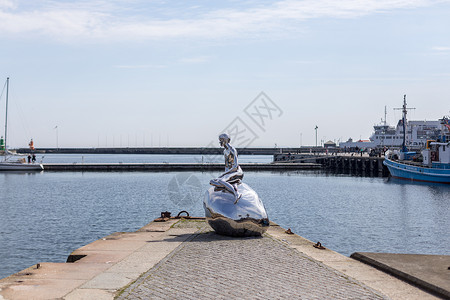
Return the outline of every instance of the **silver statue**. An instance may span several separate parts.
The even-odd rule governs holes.
[[[238,202],[242,195],[238,191],[237,184],[240,184],[243,177],[243,173],[241,168],[238,162],[238,157],[236,149],[230,145],[230,137],[226,134],[221,134],[219,137],[220,146],[224,147],[225,167],[225,172],[220,176],[216,179],[211,180],[210,184],[219,188],[224,188],[228,191],[234,194],[235,198],[234,205]]]
[[[235,148],[230,145],[230,137],[226,134],[221,134],[219,138],[220,145],[224,147],[225,165],[225,172],[216,179],[210,181],[211,186],[205,194],[204,203],[205,214],[209,224],[217,233],[232,236],[255,236],[263,234],[267,229],[269,225],[269,220],[263,204],[256,192],[250,187],[242,182],[243,172],[239,165],[237,152]]]

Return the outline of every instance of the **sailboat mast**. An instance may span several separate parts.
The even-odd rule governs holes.
[[[9,88],[9,77],[7,77],[6,95],[6,107],[5,112],[6,110],[5,117],[5,132],[4,136],[5,152],[6,154],[7,146],[7,127],[8,121],[7,123],[8,113],[8,106]]]

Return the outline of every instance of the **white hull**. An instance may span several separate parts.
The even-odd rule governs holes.
[[[23,163],[17,162],[19,163],[9,162],[0,162],[0,171],[39,171],[43,170],[43,168],[42,164],[29,164]]]

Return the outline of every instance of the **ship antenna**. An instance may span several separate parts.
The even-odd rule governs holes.
[[[403,125],[403,137],[402,150],[403,152],[407,152],[406,142],[407,118],[406,119],[407,111],[409,109],[414,109],[416,108],[407,108],[406,97],[406,95],[404,95],[403,107],[401,108],[394,108],[394,110],[402,110],[403,115],[402,119]]]
[[[7,153],[7,141],[8,127],[7,129],[8,121],[8,105],[9,87],[9,77],[7,77],[6,86],[6,100],[5,117],[5,134],[4,138],[5,150],[5,156]]]

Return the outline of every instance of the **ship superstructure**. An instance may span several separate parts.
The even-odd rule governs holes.
[[[414,149],[418,149],[422,148],[426,145],[426,141],[431,139],[436,140],[439,136],[441,132],[440,127],[440,121],[415,121],[407,121],[406,132],[406,147]],[[374,126],[374,133],[371,135],[370,140],[375,147],[401,147],[403,143],[403,120],[399,120],[396,127],[383,124]]]
[[[374,131],[367,142],[362,140],[354,142],[351,138],[346,142],[339,143],[340,148],[346,148],[351,149],[356,147],[361,149],[374,148],[400,148],[407,147],[408,149],[417,150],[423,149],[426,145],[427,140],[436,140],[441,134],[441,125],[439,120],[434,121],[420,120],[406,120],[406,111],[413,108],[406,108],[406,96],[405,94],[403,107],[398,109],[403,110],[403,118],[399,120],[396,126],[391,126],[386,123],[386,106],[385,109],[385,115],[380,124],[374,125]],[[404,135],[404,131],[406,128],[406,135]]]

